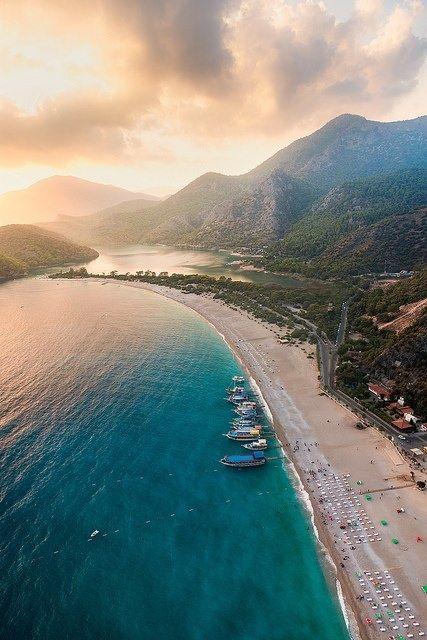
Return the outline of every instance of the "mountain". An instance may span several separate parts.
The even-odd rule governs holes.
[[[427,230],[427,207],[401,216],[394,216],[381,221],[366,228],[362,228],[346,236],[310,263],[308,273],[325,278],[337,276],[349,276],[366,273],[380,273],[386,270],[390,272],[397,272],[403,270],[411,270],[427,262],[427,248],[426,244]]]
[[[315,133],[293,143],[248,173],[238,176],[228,176],[217,173],[204,174],[164,201],[147,208],[131,203],[121,203],[111,212],[102,211],[84,220],[62,220],[51,227],[70,237],[94,244],[116,244],[132,242],[183,244],[209,248],[219,247],[250,248],[256,250],[281,238],[308,215],[321,215],[322,206],[317,213],[312,208],[314,203],[329,191],[348,182],[394,171],[404,172],[416,168],[427,168],[427,117],[422,117],[410,121],[387,123],[373,122],[359,116],[343,115],[331,121]],[[382,208],[387,209],[388,205],[384,198],[377,204],[376,221],[382,219]],[[367,194],[365,204],[371,197]]]
[[[426,167],[427,116],[405,121],[387,123],[372,121],[357,115],[344,114],[332,120],[316,132],[291,144],[277,153],[252,171],[252,175],[266,175],[277,167],[293,176],[307,181],[324,192],[345,182],[380,173],[405,169],[411,167]]]
[[[423,235],[426,231],[427,181],[427,170],[415,168],[352,181],[334,188],[314,203],[311,208],[292,228],[282,241],[275,244],[267,251],[264,260],[265,265],[274,270],[286,269],[320,275],[353,275],[361,272],[382,271],[385,265],[391,271],[411,268],[426,259]]]
[[[94,259],[99,255],[96,251],[88,247],[78,245],[65,238],[32,225],[8,225],[0,227],[0,279],[20,276],[34,269],[51,266],[59,266],[64,264],[84,262]]]
[[[133,192],[113,186],[92,182],[71,176],[52,176],[35,183],[27,188],[17,191],[8,192],[0,196],[0,224],[15,223],[27,223],[42,222],[50,220],[61,214],[76,216],[92,213],[102,208],[114,205],[120,202],[138,199],[143,202],[147,201],[152,202],[159,201],[157,197]]]

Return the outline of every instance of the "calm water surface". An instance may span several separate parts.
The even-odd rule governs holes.
[[[116,270],[120,273],[134,273],[138,270],[144,270],[148,269],[156,272],[165,271],[172,273],[192,274],[197,273],[218,277],[224,275],[236,280],[255,282],[260,284],[277,283],[286,286],[298,287],[303,286],[301,281],[282,275],[269,274],[253,270],[248,271],[240,269],[233,262],[241,260],[239,256],[223,251],[209,251],[180,249],[168,246],[152,245],[131,245],[118,248],[96,248],[100,254],[98,258],[87,264],[88,270],[93,273],[107,273]]]
[[[0,498],[0,638],[10,640],[107,640],[294,640],[343,640],[348,637],[339,607],[328,588],[316,556],[315,543],[290,480],[279,461],[271,461],[265,468],[236,472],[219,466],[218,459],[225,453],[237,452],[240,446],[223,438],[232,414],[223,390],[239,369],[223,340],[194,313],[155,294],[110,283],[26,279],[0,286]],[[96,528],[101,533],[92,541],[89,534]]]

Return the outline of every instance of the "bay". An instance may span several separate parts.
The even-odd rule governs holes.
[[[223,467],[217,462],[224,454],[240,451],[239,446],[223,437],[233,413],[223,395],[232,375],[241,371],[226,344],[210,326],[181,305],[148,292],[116,284],[87,281],[62,282],[30,278],[0,286],[0,498],[0,624],[1,638],[30,639],[221,640],[230,638],[250,640],[344,640],[348,636],[339,606],[326,580],[318,558],[314,536],[291,479],[281,461],[270,461],[264,468],[238,472]],[[91,540],[93,530],[101,532]]]

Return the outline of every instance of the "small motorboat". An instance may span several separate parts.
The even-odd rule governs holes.
[[[260,439],[241,445],[245,448],[252,451],[259,451],[266,450],[268,447],[267,440],[262,438],[258,438]]]
[[[92,538],[96,537],[96,534],[97,536],[100,532],[99,530],[95,530],[90,534],[90,538]]]

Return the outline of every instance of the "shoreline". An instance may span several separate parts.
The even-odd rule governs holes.
[[[323,393],[319,386],[316,360],[306,358],[313,347],[307,344],[296,346],[278,344],[277,336],[278,328],[256,319],[241,310],[235,310],[209,296],[201,296],[147,283],[119,281],[99,278],[99,283],[137,288],[161,295],[189,308],[210,324],[226,343],[256,389],[270,413],[277,437],[285,454],[284,467],[290,469],[291,478],[318,542],[318,555],[331,588],[340,606],[351,637],[369,640],[380,637],[391,638],[413,631],[409,638],[422,635],[427,614],[424,596],[419,587],[427,582],[427,563],[421,561],[422,546],[412,542],[415,525],[422,533],[427,528],[427,511],[422,501],[422,494],[411,487],[398,490],[406,502],[395,491],[400,487],[388,486],[386,482],[407,472],[405,461],[396,458],[394,446],[370,428],[362,432],[355,429],[358,417]],[[340,497],[349,476],[352,484],[352,501],[363,508],[363,516],[352,511],[352,517],[362,518],[363,530],[376,528],[377,533],[357,533],[367,538],[358,540],[338,526],[344,514],[336,514],[336,507],[349,496]],[[374,625],[374,614],[370,609],[378,609],[385,597],[405,598],[406,607],[400,611],[396,627],[385,616],[380,629]],[[398,537],[401,546],[394,547],[380,536],[388,534],[378,526],[384,515],[394,521],[389,533]],[[376,575],[394,585],[398,578],[401,586],[383,587],[387,595],[380,595],[382,588],[369,584]],[[381,497],[374,504],[361,502],[367,491]],[[409,518],[392,515],[396,506],[404,506]],[[400,563],[396,558],[396,551],[403,554]],[[378,607],[368,603],[378,598]],[[393,596],[387,593],[393,589],[399,592]],[[418,628],[405,630],[416,623]],[[359,487],[369,482],[365,490]],[[392,601],[389,606],[401,604]]]
[[[229,342],[226,337],[212,321],[209,317],[200,311],[168,294],[167,288],[163,286],[164,291],[159,291],[160,287],[146,283],[125,283],[119,283],[131,286],[138,284],[137,288],[142,288],[175,301],[196,313],[203,321],[208,323],[224,341],[248,377],[250,386],[254,387],[262,399],[263,408],[269,420],[272,424],[284,455],[283,467],[286,473],[290,470],[291,481],[298,496],[302,507],[306,513],[318,547],[318,556],[333,595],[336,599],[342,613],[351,640],[369,640],[370,636],[363,633],[362,621],[352,593],[345,584],[345,577],[340,573],[336,558],[334,558],[334,549],[330,544],[326,534],[316,516],[316,507],[310,498],[309,489],[303,482],[303,476],[297,462],[291,452],[290,444],[280,436],[276,429],[277,421],[247,363]]]

